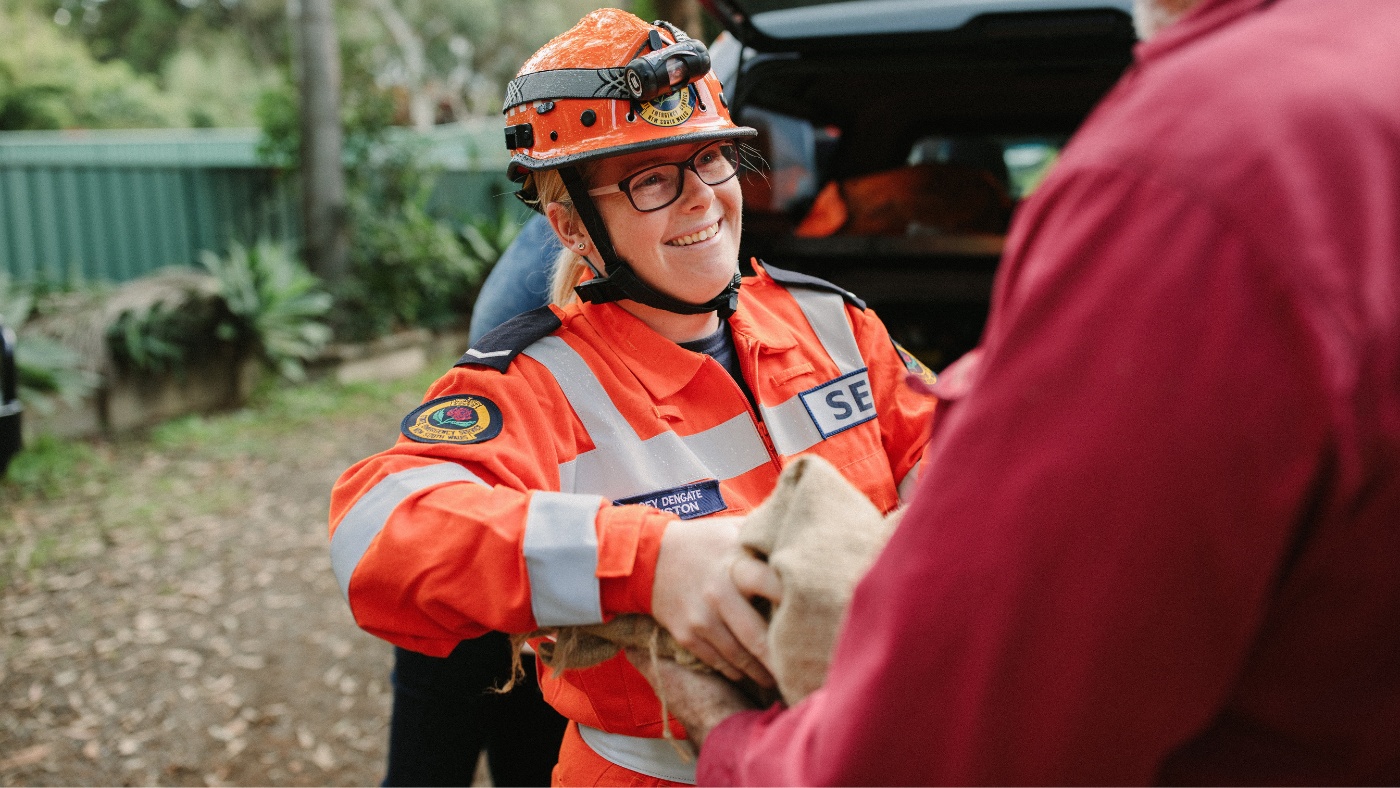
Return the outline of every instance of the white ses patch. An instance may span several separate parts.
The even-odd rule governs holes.
[[[875,418],[877,414],[871,391],[867,368],[863,368],[803,392],[799,395],[818,430],[824,439]]]

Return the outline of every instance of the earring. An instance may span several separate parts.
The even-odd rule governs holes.
[[[577,243],[577,247],[579,250],[583,250],[585,248],[586,244],[582,242],[578,242],[580,243]]]

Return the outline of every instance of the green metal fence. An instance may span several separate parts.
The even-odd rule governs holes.
[[[224,253],[232,241],[247,243],[262,237],[295,242],[298,230],[295,178],[262,165],[256,156],[257,130],[223,130],[0,132],[0,269],[18,282],[126,281],[163,266],[192,264],[203,249]],[[442,170],[431,204],[436,213],[451,219],[500,210],[510,189],[502,174],[505,161],[497,124],[487,123],[475,128],[449,127],[426,135],[425,156]]]

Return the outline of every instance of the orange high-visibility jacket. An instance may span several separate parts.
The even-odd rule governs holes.
[[[729,320],[742,372],[759,410],[718,362],[665,339],[616,304],[552,306],[519,316],[486,336],[429,390],[424,404],[406,417],[398,444],[351,467],[334,487],[330,513],[332,564],[359,626],[397,645],[432,655],[447,655],[459,641],[495,630],[516,634],[547,626],[597,624],[621,613],[649,613],[655,565],[664,528],[676,518],[745,514],[769,495],[783,466],[798,454],[815,453],[825,457],[885,512],[894,508],[913,483],[935,401],[904,381],[922,365],[897,349],[880,320],[851,294],[820,280],[757,265],[741,286],[738,310]],[[660,704],[645,679],[620,656],[595,668],[542,678],[546,699],[585,731],[649,738],[662,736]]]

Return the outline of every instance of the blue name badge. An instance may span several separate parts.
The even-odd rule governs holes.
[[[798,394],[818,430],[824,439],[876,418],[877,412],[871,391],[867,368],[863,368]]]
[[[719,482],[715,480],[708,480],[674,488],[647,493],[613,501],[616,505],[637,504],[648,506],[675,514],[682,519],[692,519],[728,509],[719,489]]]

